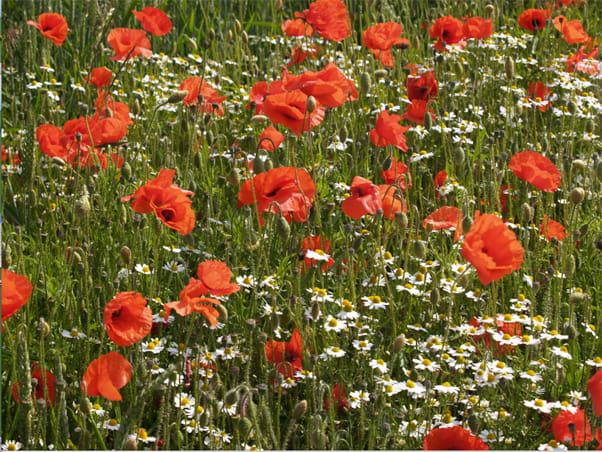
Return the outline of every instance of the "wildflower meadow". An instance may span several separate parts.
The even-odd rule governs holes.
[[[2,221],[1,448],[95,450],[268,449],[502,449],[557,450],[602,448],[602,0],[464,0],[4,0],[2,4]]]

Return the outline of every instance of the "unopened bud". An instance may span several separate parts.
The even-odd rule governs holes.
[[[240,435],[242,439],[246,440],[253,427],[252,422],[246,417],[241,417],[239,420],[238,426]]]
[[[124,450],[137,450],[138,444],[136,435],[128,435],[128,436],[124,444]]]
[[[417,240],[413,242],[412,248],[413,254],[416,258],[420,259],[424,259],[426,256],[426,247],[424,242],[420,240]]]
[[[312,113],[316,110],[317,106],[317,102],[315,98],[316,97],[309,95],[306,102],[306,109],[307,113]]]
[[[241,39],[244,44],[247,44],[249,39],[248,35],[246,31],[242,31],[241,38]]]
[[[406,344],[406,336],[403,334],[399,334],[401,335],[397,336],[394,342],[393,347],[393,351],[396,353],[400,352],[405,346]]]
[[[272,168],[273,170],[273,161],[269,158],[267,158],[264,162],[264,171],[266,172],[271,170]]]
[[[468,425],[471,431],[476,436],[479,432],[481,424],[479,417],[474,414],[471,414],[468,419]]]
[[[261,114],[259,115],[255,115],[251,118],[251,122],[255,124],[259,124],[264,122],[269,121],[269,118],[266,116]]]
[[[170,95],[167,101],[170,104],[175,104],[180,102],[189,94],[188,90],[178,90]]]
[[[240,169],[235,167],[231,169],[231,170],[227,177],[228,182],[234,187],[238,186],[241,180],[241,176]]]
[[[294,408],[293,411],[293,418],[296,420],[300,419],[303,416],[307,410],[308,404],[306,400],[301,400],[303,401],[298,402]]]
[[[371,88],[372,84],[371,78],[369,73],[367,72],[362,72],[360,78],[360,89],[363,95],[369,92]]]
[[[575,114],[576,113],[578,108],[576,103],[574,101],[570,101],[568,104],[568,109],[571,114]]]
[[[139,103],[137,99],[131,104],[130,109],[132,113],[132,114],[136,115],[140,114],[141,110],[140,104]]]
[[[382,168],[383,171],[388,171],[392,166],[392,158],[393,157],[389,156],[383,161]]]
[[[453,157],[454,164],[459,165],[463,163],[465,159],[465,155],[464,150],[460,147],[459,147],[454,150]]]
[[[233,36],[232,30],[228,30],[226,34],[226,41],[229,42],[232,40]]]
[[[207,38],[211,41],[215,40],[216,36],[215,30],[212,28],[208,31],[208,35]]]
[[[511,56],[507,56],[505,62],[505,68],[506,78],[509,79],[513,78],[515,70],[514,60]]]
[[[241,32],[242,28],[242,26],[239,20],[235,18],[234,20],[234,24],[236,32],[239,33]]]
[[[276,231],[280,238],[285,241],[289,238],[290,234],[290,226],[288,222],[284,217],[284,216],[279,215],[277,219],[276,226]]]
[[[379,69],[375,71],[374,74],[377,79],[379,79],[383,78],[387,76],[388,72],[386,69]]]
[[[259,174],[264,172],[264,163],[259,154],[253,159],[252,164],[253,171],[255,174]]]
[[[432,129],[433,123],[433,119],[431,113],[428,111],[427,111],[424,116],[424,126],[425,130],[429,131]]]
[[[132,170],[131,165],[127,162],[126,162],[122,165],[121,170],[121,175],[124,180],[129,181],[132,175]]]
[[[409,223],[407,215],[403,212],[395,212],[395,221],[399,228],[406,229]]]
[[[485,18],[492,18],[495,14],[495,6],[492,4],[487,4],[485,7]]]
[[[472,226],[473,222],[473,218],[469,215],[465,215],[462,220],[462,231],[465,236],[469,231]]]
[[[534,215],[534,210],[532,206],[531,206],[526,202],[521,205],[521,219],[524,223],[529,224],[531,221]]]
[[[275,8],[278,9],[282,9],[284,6],[284,1],[282,0],[276,0],[275,4]]]
[[[572,170],[575,171],[585,170],[587,167],[587,166],[586,162],[580,159],[575,159],[577,160],[573,160],[572,165]]]
[[[40,317],[37,329],[39,330],[42,337],[43,338],[47,337],[50,333],[50,328],[49,324],[45,321],[44,317]]]
[[[228,317],[228,312],[225,306],[221,304],[217,305],[214,305],[214,308],[218,311],[219,315],[219,319],[221,323],[225,323],[227,321]]]
[[[318,301],[314,301],[314,302],[311,309],[311,316],[314,321],[316,321],[319,319],[321,312],[320,308],[319,303]]]
[[[593,133],[595,129],[595,125],[592,119],[588,119],[585,126],[585,132],[589,134],[589,133]]]
[[[88,195],[89,194],[85,193],[75,202],[75,212],[78,217],[82,218],[86,218],[89,213],[91,208]]]
[[[573,292],[569,297],[568,301],[572,304],[578,304],[584,302],[588,298],[587,294],[586,294],[582,292]]]
[[[440,300],[440,292],[438,288],[436,287],[432,289],[430,295],[430,302],[434,304],[438,304]]]
[[[585,197],[585,193],[584,189],[580,187],[575,187],[570,193],[570,199],[572,203],[576,205],[582,203]]]
[[[226,393],[224,397],[224,401],[227,406],[231,406],[236,404],[239,401],[240,397],[238,390],[236,388],[230,390]]]

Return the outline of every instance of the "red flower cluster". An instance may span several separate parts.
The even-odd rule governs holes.
[[[445,50],[445,46],[455,44],[464,47],[467,39],[473,38],[478,40],[491,36],[492,32],[492,20],[479,17],[472,17],[464,22],[449,15],[437,19],[433,24],[429,30],[430,37],[438,40],[434,48],[440,51]]]
[[[396,212],[407,212],[407,207],[404,200],[395,197],[396,188],[391,185],[375,185],[369,180],[357,175],[353,180],[350,189],[351,195],[342,202],[341,206],[344,213],[348,216],[354,219],[358,219],[367,214],[374,215],[378,209],[382,209],[384,217],[394,219]]]
[[[314,31],[324,38],[337,42],[344,40],[347,37],[351,36],[349,22],[346,5],[340,0],[317,0],[310,4],[310,7],[302,13],[296,12],[295,16],[303,19],[312,26]]]

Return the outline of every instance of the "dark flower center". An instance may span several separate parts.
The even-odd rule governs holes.
[[[171,221],[174,217],[175,215],[172,209],[166,209],[161,211],[161,214],[166,221]]]
[[[122,308],[121,308],[112,313],[112,318],[113,320],[119,318],[122,312]]]

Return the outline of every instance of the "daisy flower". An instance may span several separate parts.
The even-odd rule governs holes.
[[[22,448],[22,443],[18,441],[11,440],[7,440],[9,441],[4,442],[1,447],[2,450],[12,451],[19,450]]]
[[[337,314],[337,318],[344,320],[348,320],[346,319],[353,320],[358,319],[360,315],[358,312],[354,311],[354,307],[352,303],[347,299],[343,299],[340,303],[342,310]]]
[[[382,301],[381,297],[377,296],[368,296],[366,297],[362,297],[361,299],[363,302],[364,306],[371,310],[378,309],[386,309],[386,307],[390,303]]]
[[[181,262],[177,261],[172,261],[168,262],[162,267],[163,269],[173,273],[179,273],[183,272],[187,269],[186,268]]]
[[[354,340],[352,343],[353,347],[357,350],[362,351],[368,351],[374,346],[371,342],[363,340]]]
[[[355,409],[360,407],[362,403],[366,403],[370,401],[370,397],[368,393],[361,391],[352,391],[349,395],[347,404],[350,408]]]
[[[327,357],[333,357],[338,358],[343,357],[346,353],[345,351],[336,346],[331,346],[326,349],[324,354],[322,355],[326,355],[325,359],[327,359]]]
[[[551,413],[552,409],[556,407],[554,403],[547,402],[541,399],[536,399],[534,400],[526,400],[522,402],[526,407],[534,409],[542,413],[547,414]]]
[[[134,268],[137,272],[147,275],[149,275],[153,274],[154,271],[148,265],[144,264],[136,264]]]
[[[385,361],[381,359],[374,359],[369,362],[369,364],[371,368],[379,370],[382,374],[384,374],[388,372],[388,367]]]

